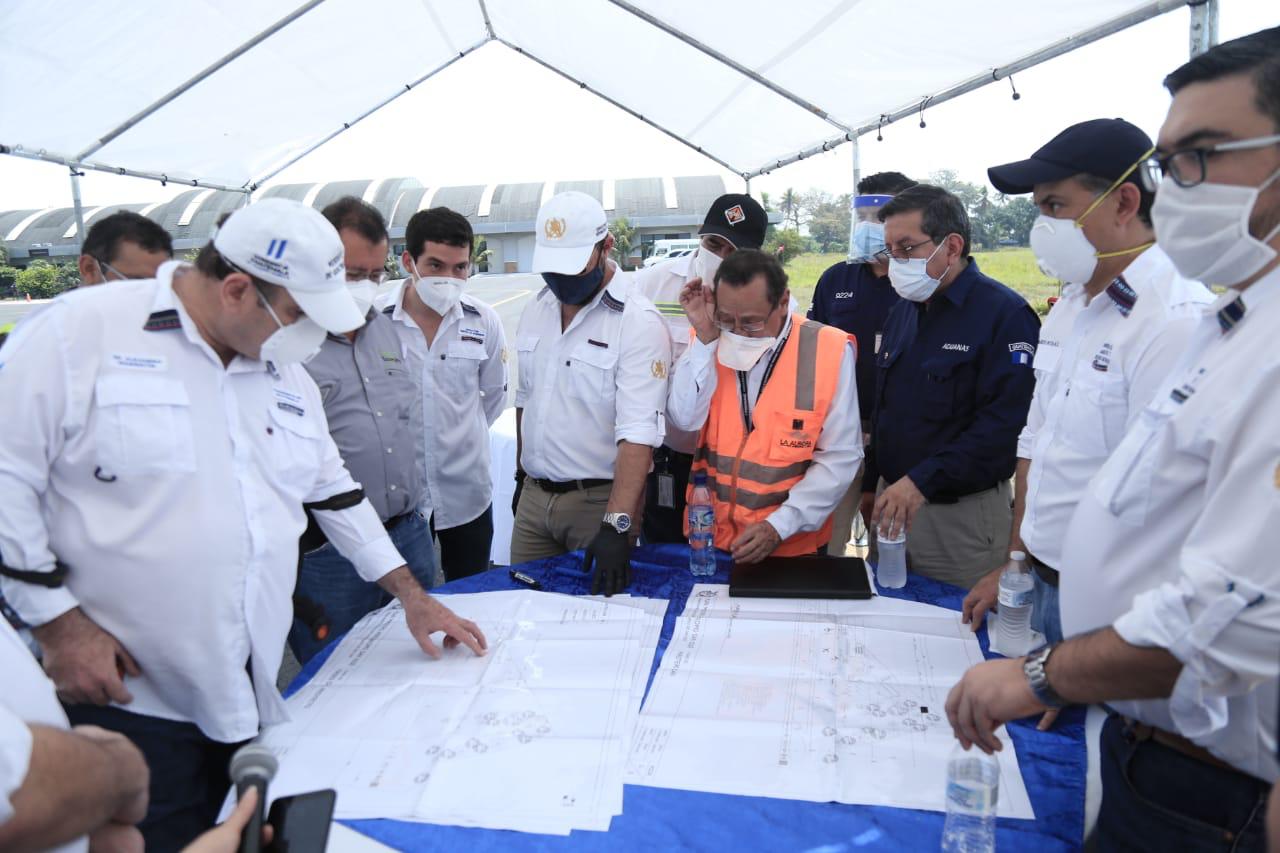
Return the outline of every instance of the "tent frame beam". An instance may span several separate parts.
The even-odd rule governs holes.
[[[832,117],[826,110],[777,84],[755,71],[725,55],[699,40],[679,30],[657,17],[635,6],[626,0],[608,0],[609,3],[625,11],[731,69],[755,83],[764,87],[846,133],[852,129]]]
[[[885,114],[852,130],[844,135],[778,159],[749,173],[749,177],[760,176],[792,163],[823,153],[901,119],[918,115],[922,103],[935,106],[1030,68],[1163,14],[1192,4],[1197,0],[1154,0],[1141,8],[1040,49],[1010,63],[969,79],[942,91]]]
[[[119,167],[101,163],[79,161],[74,158],[42,150],[32,151],[19,144],[11,145],[0,143],[0,155],[5,155],[57,164],[76,170],[91,170],[119,176],[131,177],[159,182],[163,185],[170,183],[195,187],[242,193],[248,192],[245,188],[194,179],[173,177],[163,173]]]
[[[740,169],[735,167],[665,127],[655,122],[632,108],[625,105],[530,52],[526,49],[497,36],[495,40],[500,43],[578,86],[582,90],[587,91],[626,113],[706,157],[732,173],[744,178],[749,177]]]
[[[343,123],[342,127],[325,136],[261,177],[248,182],[241,191],[252,193],[262,185],[341,134],[449,67],[458,61],[494,39],[488,36],[467,47],[410,83],[405,84],[392,95],[383,99],[350,121]]]
[[[325,0],[309,0],[307,2],[222,57],[101,137],[98,141],[75,156],[75,161],[81,161],[95,153],[124,133],[188,91],[233,61],[321,4]]]

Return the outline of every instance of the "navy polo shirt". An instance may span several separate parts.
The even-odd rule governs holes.
[[[1032,363],[1039,333],[1039,319],[1021,295],[981,273],[973,260],[947,289],[924,304],[901,300],[890,312],[877,362],[876,404],[865,483],[875,484],[877,474],[891,484],[907,474],[930,502],[950,502],[962,496],[990,488],[1014,475],[1018,437],[1025,424],[1035,383]]]
[[[867,420],[871,417],[875,402],[877,345],[881,338],[890,309],[901,300],[886,277],[878,277],[870,264],[841,261],[826,270],[817,283],[808,317],[813,320],[833,326],[853,335],[857,342],[856,381],[861,416]]]

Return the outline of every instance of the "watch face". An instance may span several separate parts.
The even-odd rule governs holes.
[[[617,513],[612,515],[611,523],[615,530],[620,533],[626,533],[630,528],[632,523],[629,515],[622,513]]]

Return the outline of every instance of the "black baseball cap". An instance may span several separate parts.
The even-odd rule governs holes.
[[[1038,150],[1028,159],[988,168],[988,176],[991,183],[999,192],[1010,195],[1031,193],[1035,184],[1053,182],[1083,173],[1115,181],[1153,148],[1152,140],[1139,128],[1122,118],[1089,120],[1067,128]],[[1133,183],[1139,183],[1139,169],[1129,173]]]
[[[713,201],[698,235],[716,235],[728,240],[738,249],[759,249],[763,244],[768,223],[766,213],[762,206],[747,194],[724,194]]]

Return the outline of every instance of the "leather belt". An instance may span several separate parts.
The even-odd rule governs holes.
[[[1218,758],[1208,751],[1182,736],[1140,722],[1121,715],[1126,736],[1138,742],[1149,740],[1180,753],[1201,763],[1253,779],[1253,776]]]
[[[544,491],[554,494],[563,494],[579,490],[584,490],[600,486],[611,485],[613,481],[609,479],[593,479],[575,480],[564,482],[557,482],[544,479],[530,477],[528,481]]]
[[[654,458],[659,461],[680,462],[685,464],[691,466],[694,458],[692,454],[688,454],[677,451],[664,445],[654,450]]]
[[[1052,587],[1057,588],[1059,584],[1060,577],[1059,572],[1041,561],[1028,551],[1026,553],[1028,562],[1039,578],[1045,583]]]
[[[412,510],[389,519],[383,523],[385,531],[391,531],[413,514]]]
[[[949,505],[958,503],[992,491],[998,488],[998,483],[992,486],[961,495],[939,495],[928,500],[929,504],[944,504]]]

